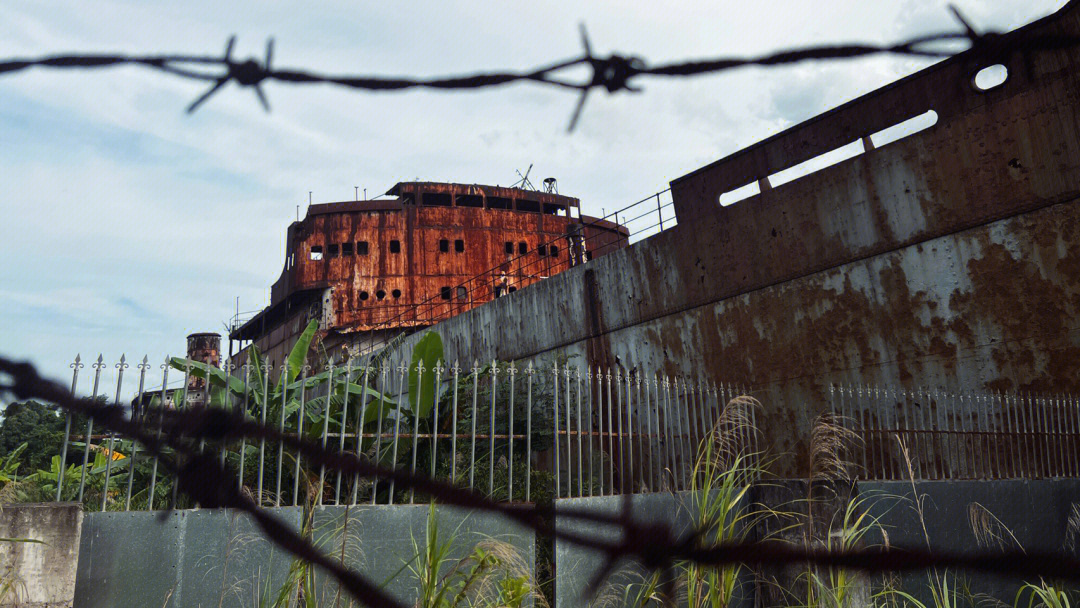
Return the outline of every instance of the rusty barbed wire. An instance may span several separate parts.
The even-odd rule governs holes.
[[[698,533],[681,538],[668,523],[640,521],[631,516],[630,495],[624,495],[621,512],[611,515],[580,508],[558,508],[558,517],[613,527],[619,540],[606,540],[598,534],[575,533],[555,524],[555,505],[499,503],[480,494],[412,472],[371,463],[354,454],[330,451],[315,440],[290,435],[219,408],[162,411],[161,426],[152,429],[127,415],[123,406],[76,399],[63,385],[41,378],[33,366],[0,357],[0,395],[8,394],[18,399],[41,398],[66,411],[87,415],[104,428],[141,443],[149,454],[159,457],[164,466],[175,473],[178,486],[205,508],[232,508],[250,514],[268,539],[300,558],[325,569],[357,600],[372,606],[403,606],[361,573],[328,556],[269,511],[259,506],[236,486],[235,476],[212,452],[199,449],[203,443],[248,437],[280,442],[326,469],[355,473],[366,478],[391,479],[403,486],[429,494],[436,502],[503,515],[549,538],[560,539],[598,552],[604,561],[589,588],[595,591],[606,575],[622,562],[633,561],[650,570],[670,572],[679,561],[708,566],[742,563],[750,565],[787,565],[804,564],[848,568],[868,573],[924,570],[930,568],[958,568],[1019,577],[1046,577],[1080,583],[1080,560],[1069,554],[1012,550],[984,553],[941,552],[880,547],[839,551],[772,543],[746,542],[714,546],[701,546]]]
[[[609,94],[641,91],[631,81],[644,77],[687,77],[711,74],[748,66],[770,67],[810,60],[836,60],[884,54],[930,58],[946,58],[958,53],[937,47],[945,43],[966,42],[971,50],[998,57],[1017,51],[1050,50],[1080,45],[1080,37],[1038,35],[1015,40],[1006,35],[992,31],[978,32],[955,7],[949,8],[963,30],[925,35],[890,44],[850,44],[813,46],[750,57],[722,57],[651,65],[640,56],[615,54],[600,56],[594,52],[584,25],[580,29],[583,51],[581,55],[525,71],[483,72],[469,75],[426,78],[338,75],[273,67],[274,38],[269,38],[263,59],[253,57],[240,61],[233,57],[236,36],[229,37],[223,55],[58,54],[26,59],[13,58],[0,61],[0,76],[36,67],[58,69],[94,69],[127,65],[141,66],[187,79],[214,83],[187,107],[187,112],[192,113],[230,82],[252,88],[264,110],[269,111],[271,106],[261,85],[267,81],[295,84],[327,84],[364,91],[397,91],[418,88],[445,90],[459,90],[495,87],[521,82],[527,82],[580,92],[568,126],[569,133],[575,129],[590,92],[601,88]],[[567,80],[563,75],[567,70],[586,65],[592,72],[582,81]]]

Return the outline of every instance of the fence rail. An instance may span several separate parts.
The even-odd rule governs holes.
[[[566,362],[455,364],[394,363],[374,357],[328,364],[319,371],[309,366],[252,364],[221,369],[185,359],[168,359],[154,372],[145,356],[133,375],[125,358],[110,367],[100,355],[87,374],[79,357],[72,364],[71,392],[98,401],[126,404],[132,418],[160,433],[162,415],[170,409],[223,407],[287,434],[320,441],[324,447],[468,487],[498,501],[534,502],[545,499],[687,490],[695,486],[701,444],[715,428],[725,431],[750,469],[766,450],[758,434],[757,407],[745,407],[745,420],[734,425],[724,417],[730,403],[746,390],[692,379],[577,366]],[[865,479],[978,479],[1080,477],[1080,405],[1072,396],[998,395],[848,386],[829,389],[833,418],[856,438],[841,456]],[[100,510],[156,509],[195,506],[178,491],[166,468],[131,440],[95,430],[93,420],[77,420],[68,414],[58,467],[54,462],[55,500],[77,500]],[[245,438],[226,444],[200,439],[199,450],[215,450],[236,476],[236,483],[261,505],[413,503],[427,498],[394,486],[394,480],[368,480],[305,464],[300,455],[273,440]],[[179,388],[168,388],[170,375],[183,377]],[[160,378],[160,389],[146,389]]]
[[[321,441],[323,446],[468,487],[501,502],[690,489],[699,445],[721,421],[724,404],[741,392],[732,386],[706,384],[698,380],[585,368],[560,362],[520,365],[495,361],[470,367],[395,363],[373,359],[327,364],[321,371],[305,366],[251,364],[220,369],[190,360],[169,358],[155,372],[145,356],[130,375],[125,357],[110,367],[100,355],[87,374],[79,357],[72,363],[71,390],[74,395],[89,388],[88,398],[127,406],[131,417],[160,434],[162,415],[170,409],[224,407],[283,432]],[[93,420],[74,420],[69,413],[56,478],[55,500],[77,500],[100,510],[179,508],[196,506],[180,494],[158,457],[146,458],[140,445],[114,434],[95,432]],[[223,463],[235,472],[238,486],[249,492],[261,506],[413,503],[427,498],[395,487],[393,480],[366,480],[306,465],[300,455],[275,442],[245,438],[225,445],[201,439],[199,450],[217,450]],[[757,437],[749,424],[733,430],[746,452],[758,452]],[[183,378],[179,388],[169,388],[170,376]],[[160,380],[161,389],[146,389]]]
[[[844,427],[854,432],[859,440],[851,448],[847,459],[859,468],[861,477],[886,480],[895,479],[939,480],[1080,477],[1080,405],[1072,395],[1011,395],[845,386],[831,388],[832,411]]]

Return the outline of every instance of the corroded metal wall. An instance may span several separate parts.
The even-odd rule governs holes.
[[[767,406],[762,428],[775,449],[788,454],[780,472],[795,475],[805,469],[812,420],[827,407],[827,387],[836,382],[981,390],[1080,390],[1075,364],[1080,351],[1080,210],[1075,203],[1080,195],[1080,53],[1074,50],[989,58],[967,53],[918,73],[673,182],[678,227],[438,326],[456,357],[529,357],[557,351],[581,355],[597,366],[700,375],[749,383]],[[720,194],[929,111],[938,113],[935,126],[724,208],[716,204]],[[1043,33],[1080,34],[1080,6],[1075,1],[1055,15],[1012,34],[1020,37]],[[986,92],[972,86],[972,75],[996,61],[1008,65],[1009,79]]]
[[[187,335],[187,347],[186,352],[187,358],[217,367],[221,365],[221,335],[216,333],[195,333]],[[198,393],[198,400],[202,401],[206,380],[192,375],[188,380],[187,390]]]
[[[428,318],[440,318],[494,299],[497,286],[505,292],[511,287],[520,288],[571,267],[566,239],[571,219],[565,216],[467,208],[406,206],[397,213],[376,212],[326,213],[308,218],[299,229],[293,250],[299,255],[293,274],[293,289],[332,288],[333,295],[334,327],[344,330],[370,330],[385,324],[402,327],[429,323]],[[453,290],[447,300],[440,297],[442,289],[451,289],[476,275],[492,271],[488,289],[473,289],[461,294]],[[524,243],[530,252],[539,242],[558,241],[556,256],[547,255],[537,264],[535,259],[519,258],[519,244]],[[326,255],[330,244],[367,243],[367,255]],[[324,258],[313,261],[308,254],[312,246],[323,247]],[[397,254],[390,249],[391,240],[401,244]],[[428,306],[417,306],[434,297],[438,298]],[[445,251],[440,251],[440,241],[445,242]],[[462,251],[455,250],[459,241]]]
[[[427,326],[626,246],[629,231],[616,223],[580,215],[578,199],[551,193],[498,187],[440,183],[414,182],[398,184],[389,193],[397,199],[332,203],[311,206],[306,217],[288,228],[286,265],[271,292],[271,306],[231,333],[233,339],[253,341],[273,362],[282,360],[310,319],[320,320],[320,338],[329,345],[375,343],[408,328]],[[243,364],[243,354],[232,361]]]

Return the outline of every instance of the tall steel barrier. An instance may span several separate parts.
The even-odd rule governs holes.
[[[161,432],[163,413],[184,408],[224,408],[284,433],[322,442],[322,447],[471,488],[497,500],[533,502],[544,499],[690,489],[700,442],[721,422],[725,403],[742,392],[733,386],[708,384],[701,380],[580,367],[566,361],[523,365],[493,361],[482,364],[395,363],[375,357],[330,363],[318,371],[307,365],[252,364],[219,368],[187,359],[167,359],[155,371],[145,356],[132,374],[125,357],[110,367],[100,355],[87,374],[79,357],[72,363],[71,392],[118,405],[152,432]],[[55,500],[78,500],[92,510],[148,510],[197,506],[178,492],[169,468],[160,462],[168,453],[150,456],[142,446],[126,438],[95,431],[94,421],[69,416],[56,474]],[[386,504],[426,502],[415,490],[396,487],[393,480],[373,480],[307,463],[297,451],[265,438],[245,438],[227,443],[200,440],[198,450],[216,450],[238,484],[262,506]],[[737,426],[741,445],[757,446],[752,423]]]
[[[999,479],[1022,478],[1030,479],[1080,476],[1080,406],[1072,395],[1002,394],[916,390],[861,386],[831,388],[831,408],[840,424],[856,435],[847,458],[858,467],[860,478],[877,480],[914,479],[918,480]]]

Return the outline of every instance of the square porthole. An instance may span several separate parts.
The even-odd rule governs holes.
[[[514,246],[513,242],[505,242],[505,253],[508,255],[513,255],[514,251]]]
[[[441,253],[445,253],[449,251],[449,243],[448,239],[440,239],[438,245],[439,250]]]
[[[449,207],[452,203],[452,196],[448,193],[426,192],[422,194],[422,201],[424,206],[434,206]]]
[[[356,254],[359,255],[367,256],[369,252],[369,246],[367,241],[356,241]]]
[[[547,254],[547,249],[546,245],[538,245],[537,250],[538,255],[541,257],[545,257]]]
[[[395,254],[400,253],[401,249],[401,245],[399,240],[391,240],[389,244],[389,252]]]
[[[452,292],[451,288],[449,286],[445,286],[440,288],[440,297],[444,300],[450,300]]]
[[[455,205],[459,207],[483,207],[483,197],[480,195],[462,195],[460,194],[455,196]]]
[[[465,249],[464,245],[464,241],[461,239],[457,239],[454,243],[454,249],[456,253],[463,253]]]
[[[344,256],[352,256],[354,253],[354,246],[352,242],[346,242],[341,244],[341,254]]]
[[[528,246],[526,242],[519,242],[518,245],[518,254],[520,255],[524,255],[528,253]]]
[[[467,299],[468,294],[468,290],[463,286],[458,286],[456,290],[457,294],[457,300],[463,301]]]
[[[309,259],[316,261],[323,259],[323,250],[322,246],[315,245],[310,247]]]
[[[337,257],[339,254],[339,246],[336,242],[328,245],[328,253],[329,257]]]
[[[557,245],[551,245],[549,250],[552,257],[558,257],[559,251],[559,249]]]

